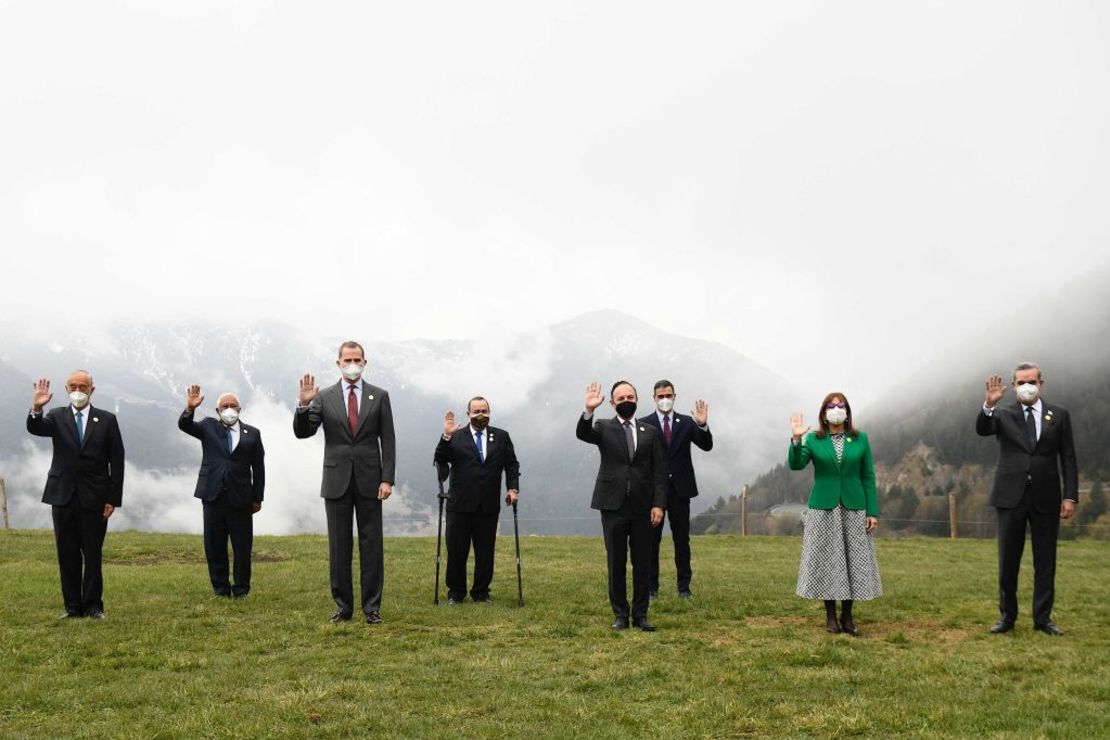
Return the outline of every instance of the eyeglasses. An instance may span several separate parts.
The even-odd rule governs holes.
[[[843,403],[826,403],[826,409],[836,409],[834,408],[846,409],[847,405]]]

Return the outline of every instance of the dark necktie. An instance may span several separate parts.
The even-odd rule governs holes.
[[[233,452],[234,448],[234,443],[233,438],[232,427],[226,427],[227,435],[227,444],[229,455]]]
[[[480,461],[484,463],[485,453],[484,455],[482,434],[480,431],[475,433],[475,441]]]
[[[630,421],[624,421],[623,423],[625,430],[625,434],[628,450],[629,458],[630,462],[633,459],[635,451],[635,444],[632,427]]]
[[[78,411],[75,418],[76,420],[77,433],[79,445],[83,445],[84,427],[83,420],[83,416],[82,412]]]
[[[1034,411],[1033,407],[1027,407],[1026,423],[1027,433],[1031,448],[1035,448],[1037,441],[1036,425],[1034,417]]]
[[[668,414],[664,416],[663,435],[665,444],[669,447],[671,442],[672,434],[670,419]]]
[[[356,435],[358,423],[358,403],[356,395],[356,386],[352,383],[349,387],[349,391],[347,407],[349,427],[352,437]]]

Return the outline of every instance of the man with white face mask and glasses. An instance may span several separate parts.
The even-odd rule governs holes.
[[[177,422],[181,431],[200,440],[202,444],[202,460],[194,495],[203,501],[204,548],[213,592],[220,597],[245,597],[251,589],[251,556],[253,536],[253,515],[261,510],[265,488],[264,449],[259,430],[240,421],[240,402],[234,393],[223,393],[216,402],[217,417],[194,421],[194,412],[204,400],[198,385],[188,387],[185,409]],[[230,584],[227,548],[229,539],[234,553],[234,584]]]
[[[336,363],[342,375],[340,382],[317,391],[313,375],[305,374],[300,381],[298,403],[292,424],[296,438],[310,438],[322,425],[325,439],[321,495],[325,500],[328,530],[331,592],[337,608],[330,621],[336,623],[352,620],[354,608],[351,567],[353,554],[352,525],[357,520],[360,566],[361,608],[368,624],[381,623],[380,608],[384,576],[383,557],[382,504],[391,494],[395,476],[395,434],[390,400],[387,391],[361,380],[366,363],[364,350],[358,342],[347,341],[340,346]]]
[[[53,396],[48,379],[39,379],[34,385],[32,408],[26,422],[27,429],[32,435],[52,438],[53,455],[42,501],[51,505],[64,607],[62,618],[104,618],[102,563],[102,550],[108,519],[121,504],[124,473],[124,447],[115,415],[89,404],[95,388],[91,374],[83,369],[70,373],[66,383],[69,405],[42,412]]]
[[[1060,520],[1070,518],[1078,501],[1078,479],[1075,449],[1069,413],[1063,407],[1045,402],[1040,396],[1044,380],[1036,363],[1022,362],[1015,369],[1012,382],[1017,398],[1012,404],[998,405],[1007,390],[1000,375],[992,375],[987,379],[985,400],[976,420],[976,432],[982,436],[996,436],[999,442],[999,457],[988,503],[996,508],[998,517],[999,597],[1000,618],[990,630],[997,635],[1012,630],[1017,616],[1017,580],[1028,525],[1032,539],[1034,574],[1033,619],[1035,629],[1051,636],[1064,634],[1052,621],[1057,542]]]

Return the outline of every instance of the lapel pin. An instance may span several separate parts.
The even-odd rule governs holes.
[[[645,431],[645,427],[641,426],[639,427],[639,431]]]
[[[93,422],[97,422],[99,421],[98,417],[93,417]]]
[[[375,397],[371,394],[370,394],[368,395],[367,396],[367,400],[373,400],[374,398]]]
[[[244,435],[248,433],[248,430],[244,428],[242,431],[242,435],[243,433]]]

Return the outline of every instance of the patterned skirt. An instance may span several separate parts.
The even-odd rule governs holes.
[[[795,594],[804,598],[827,600],[868,600],[882,596],[882,586],[877,563],[873,537],[865,532],[866,514],[861,510],[848,510],[839,505],[833,510],[807,509],[804,516],[803,548]]]

